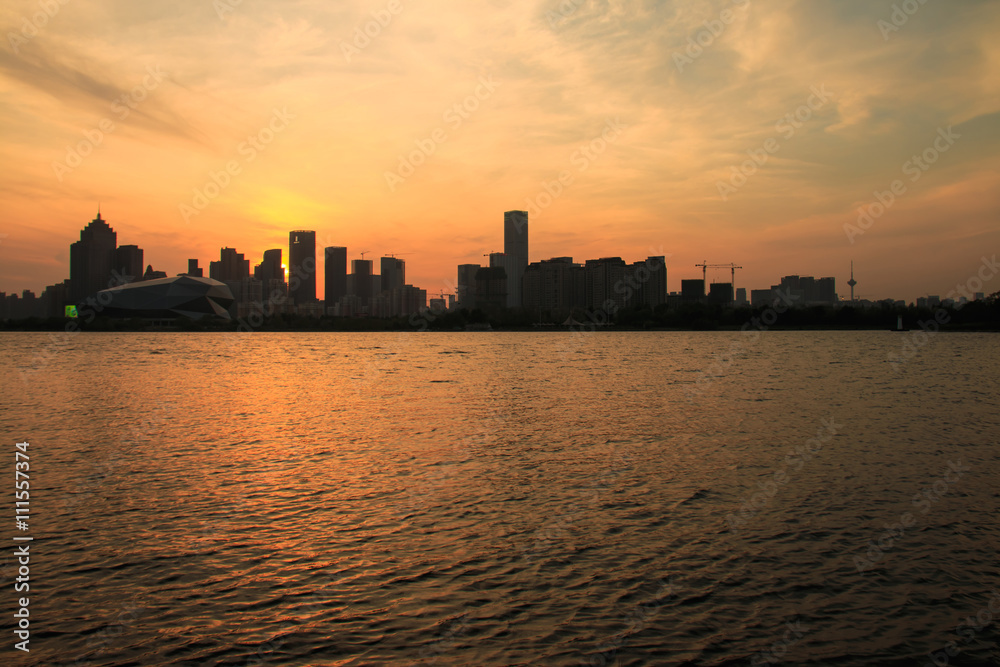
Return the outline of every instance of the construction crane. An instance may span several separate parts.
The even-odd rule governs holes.
[[[728,268],[731,270],[732,282],[731,282],[735,295],[735,270],[739,269],[742,270],[743,266],[738,266],[733,263],[727,264],[708,264],[705,260],[703,263],[694,265],[697,267],[703,268],[703,282],[707,282],[707,268]]]
[[[364,260],[366,254],[369,254],[373,251],[367,250],[366,251],[362,251],[359,253],[361,257],[362,260]]]
[[[406,253],[388,253],[385,255],[386,257],[395,258],[399,256],[408,255],[414,253],[408,252]]]

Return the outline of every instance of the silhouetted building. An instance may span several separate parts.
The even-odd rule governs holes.
[[[681,280],[681,297],[683,302],[699,302],[705,300],[705,282],[702,278],[695,280]]]
[[[230,290],[224,283],[210,279],[181,276],[127,284],[102,291],[99,301],[102,305],[101,315],[112,317],[160,319],[187,317],[198,319],[209,317],[230,318],[228,309],[233,300]],[[86,317],[88,313],[81,308],[81,317]]]
[[[288,302],[287,287],[281,249],[269,249],[264,252],[261,263],[255,266],[252,279],[226,283],[232,290],[237,303],[236,311],[239,315],[241,304],[249,304],[243,309],[252,312],[256,307],[265,316],[292,311]]]
[[[667,276],[665,257],[657,256],[629,264],[617,257],[588,260],[583,266],[574,263],[570,257],[562,257],[529,264],[522,280],[522,300],[524,307],[537,310],[539,317],[546,313],[562,322],[566,309],[585,308],[613,313],[624,307],[655,307],[667,302]]]
[[[39,315],[42,317],[63,317],[65,313],[65,305],[71,305],[69,299],[69,288],[70,282],[67,278],[67,280],[45,288],[40,298],[39,309]]]
[[[391,303],[390,310],[390,316],[398,317],[403,316],[409,316],[420,312],[427,304],[427,297],[426,290],[420,289],[410,285],[404,285],[394,289],[390,294]]]
[[[385,292],[402,287],[405,283],[405,261],[392,257],[382,257],[380,261],[380,291]]]
[[[352,269],[350,285],[353,295],[358,297],[359,303],[362,308],[368,307],[374,294],[373,289],[373,264],[372,260],[359,259],[351,262]]]
[[[289,236],[289,292],[292,302],[296,306],[316,302],[316,275],[317,271],[316,256],[315,231],[292,231]]]
[[[732,304],[734,300],[733,287],[732,283],[712,283],[709,290],[708,299],[709,302],[717,305],[728,305]]]
[[[253,278],[265,285],[269,284],[273,281],[279,281],[284,282],[285,272],[282,263],[282,249],[269,249],[264,252],[261,263],[254,267]]]
[[[507,286],[508,290],[507,303],[508,307],[516,307],[522,305],[522,279],[529,262],[529,240],[528,213],[524,211],[515,211],[504,212],[504,242],[505,268],[507,275]]]
[[[80,232],[80,240],[70,245],[70,300],[75,304],[79,304],[100,291],[108,288],[113,282],[112,273],[114,266],[117,237],[116,232],[103,220],[99,212],[97,217]]]
[[[222,282],[231,282],[244,280],[250,278],[250,264],[249,260],[232,248],[223,248],[220,252],[220,260],[215,262],[210,263],[209,271],[210,279]]]
[[[146,281],[161,279],[167,277],[166,272],[162,271],[157,271],[153,269],[151,265],[148,265],[145,272],[143,274],[141,280]]]
[[[44,313],[41,300],[37,298],[34,292],[29,290],[23,290],[21,295],[13,294],[3,298],[4,295],[0,294],[0,299],[3,299],[5,305],[3,319],[19,320],[34,317],[43,317]]]
[[[117,248],[114,255],[114,265],[112,273],[112,282],[115,284],[127,284],[142,279],[143,273],[143,250],[137,246],[133,245],[124,245]]]
[[[2,303],[2,314],[0,314],[0,319],[7,319],[14,320],[23,319],[32,316],[27,305],[34,302],[34,293],[27,290],[24,290],[21,296],[15,294],[7,295],[4,293],[0,293],[0,303]]]
[[[626,305],[633,306],[647,306],[651,308],[667,303],[668,296],[667,285],[667,269],[664,256],[650,256],[645,261],[635,262],[630,267],[631,271],[626,277],[624,286],[616,286],[615,291],[624,291]]]
[[[772,286],[772,298],[778,298],[779,291],[797,306],[816,305],[831,305],[837,303],[838,299],[835,284],[835,278],[824,278],[816,279],[810,276],[801,276],[793,275],[782,278],[779,285]]]
[[[347,247],[326,247],[324,251],[325,261],[325,292],[324,297],[327,310],[335,306],[342,298],[348,294],[347,279]]]
[[[735,306],[744,306],[748,305],[747,296],[747,292],[746,288],[736,288]]]
[[[284,294],[279,288],[278,292],[265,295],[265,283],[255,278],[248,277],[237,281],[223,281],[230,290],[234,300],[229,310],[232,316],[239,318],[246,318],[255,313],[268,316],[277,312],[286,312]],[[275,281],[271,281],[273,286]]]
[[[826,304],[833,304],[838,302],[839,298],[836,289],[836,279],[833,277],[826,277],[817,279],[817,291],[815,295],[818,302]]]
[[[203,273],[203,269],[199,267],[199,259],[188,259],[188,267],[186,275],[193,277],[204,277]]]
[[[585,264],[586,278],[586,307],[595,310],[612,311],[625,306],[625,292],[624,288],[626,277],[629,272],[628,267],[621,257],[609,257],[597,259],[587,260]]]
[[[580,264],[574,263],[571,257],[560,257],[529,264],[524,273],[522,280],[522,304],[525,308],[562,319],[559,315],[571,308],[586,308],[586,271]]]
[[[514,255],[509,255],[503,252],[494,252],[489,254],[489,267],[494,268],[502,268],[506,277],[506,300],[503,307],[510,307],[513,302],[520,303],[520,299],[513,299],[510,294],[511,286],[510,276],[515,273],[518,262],[518,258]]]
[[[762,307],[768,307],[774,304],[775,295],[771,289],[767,289],[765,290],[751,290],[751,306],[755,308]]]
[[[456,289],[457,295],[458,307],[471,310],[475,308],[476,272],[482,267],[478,264],[466,264],[458,266],[458,272]]]
[[[508,286],[506,272],[503,266],[481,267],[476,273],[476,288],[475,297],[477,308],[490,312],[495,312],[505,308],[508,302],[507,295]]]

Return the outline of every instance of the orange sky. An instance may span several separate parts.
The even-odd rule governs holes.
[[[100,206],[122,244],[138,244],[156,269],[178,274],[194,256],[206,267],[224,245],[236,248],[258,263],[265,248],[284,247],[292,229],[314,229],[320,245],[347,245],[350,255],[398,253],[406,260],[408,281],[436,294],[454,283],[456,264],[484,262],[483,253],[502,250],[502,212],[526,208],[563,176],[562,192],[530,219],[531,258],[621,256],[628,261],[668,253],[669,289],[700,275],[695,262],[738,263],[737,286],[765,288],[787,274],[835,276],[842,296],[853,258],[861,296],[911,299],[963,284],[1000,245],[1000,113],[1000,2],[927,2],[910,15],[893,15],[893,1],[847,0],[772,1],[508,0],[487,3],[223,0],[11,1],[1,7],[0,92],[3,225],[0,229],[0,291],[36,290],[68,277],[69,246]],[[852,244],[844,227],[898,179],[902,194]],[[732,181],[732,170],[752,157],[762,161]],[[924,170],[909,161],[925,152],[937,159]],[[400,155],[421,162],[410,174]]]

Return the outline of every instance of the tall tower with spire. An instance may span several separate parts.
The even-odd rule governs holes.
[[[99,291],[112,286],[112,276],[117,245],[117,234],[102,217],[98,210],[97,217],[81,231],[79,241],[72,244],[70,250],[70,303],[79,304]]]
[[[847,284],[851,287],[851,301],[854,302],[855,300],[855,295],[854,288],[859,283],[854,279],[853,268],[853,260],[851,263],[851,277]]]

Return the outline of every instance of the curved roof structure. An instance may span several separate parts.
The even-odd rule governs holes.
[[[234,300],[231,290],[226,284],[212,279],[188,276],[177,276],[127,284],[101,291],[97,295],[97,302],[102,305],[101,314],[114,317],[169,319],[183,317],[198,319],[209,317],[231,319],[228,309]]]

